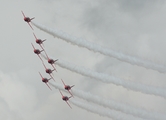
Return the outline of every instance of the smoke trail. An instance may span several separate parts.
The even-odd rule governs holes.
[[[84,68],[79,66],[77,66],[71,63],[65,62],[67,61],[60,60],[56,62],[56,65],[60,65],[59,66],[70,70],[77,73],[87,76],[91,78],[93,78],[100,81],[108,83],[112,83],[119,86],[123,86],[123,87],[131,90],[138,91],[143,93],[155,95],[163,97],[166,97],[166,90],[161,88],[155,87],[150,86],[138,83],[137,83],[123,79],[113,76],[106,74],[93,71],[89,69]]]
[[[95,95],[88,92],[89,93],[76,89],[72,88],[72,93],[73,95],[85,100],[90,101],[94,103],[102,106],[105,107],[119,111],[123,112],[124,113],[133,115],[138,117],[143,118],[154,120],[165,120],[166,118],[166,116],[162,114],[153,112],[149,112],[146,110],[138,108],[132,107],[132,106],[121,103],[115,101],[110,99],[108,100],[105,99]],[[50,85],[51,85],[57,89],[64,90],[62,91],[68,92],[62,87],[63,86],[56,83],[50,83]]]
[[[154,63],[150,61],[146,61],[142,59],[134,57],[135,56],[130,56],[116,51],[103,47],[100,46],[96,44],[90,42],[84,39],[74,37],[70,35],[56,29],[53,29],[55,30],[46,27],[40,24],[38,24],[34,22],[32,22],[33,25],[47,33],[53,35],[55,37],[61,38],[62,39],[75,45],[77,45],[83,47],[84,47],[95,52],[98,52],[105,55],[116,58],[121,61],[124,61],[134,65],[134,64],[140,66],[144,67],[148,69],[150,69],[157,70],[157,71],[162,73],[166,73],[166,66]]]
[[[83,109],[90,111],[90,112],[99,114],[99,115],[108,117],[113,119],[114,120],[143,120],[139,118],[136,118],[132,116],[127,115],[127,116],[122,114],[122,113],[115,111],[111,110],[103,109],[100,107],[95,106],[88,103],[84,103],[77,100],[77,101],[73,99],[70,99],[70,102],[75,105]]]

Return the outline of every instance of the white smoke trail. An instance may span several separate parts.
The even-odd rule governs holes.
[[[99,114],[99,115],[108,117],[113,119],[114,120],[143,120],[143,119],[132,117],[134,116],[125,115],[119,112],[111,110],[109,110],[96,106],[92,105],[88,103],[84,103],[77,100],[71,99],[70,98],[70,102],[75,105],[83,109],[90,111],[90,112]]]
[[[74,37],[70,35],[56,29],[52,30],[54,29],[47,28],[47,27],[37,23],[33,22],[32,23],[33,25],[47,33],[54,36],[55,37],[61,38],[62,39],[75,45],[77,45],[83,47],[84,47],[95,52],[98,52],[105,55],[116,58],[119,60],[127,62],[134,65],[134,64],[139,66],[146,67],[144,68],[150,69],[157,70],[157,71],[162,73],[166,73],[166,66],[154,63],[150,61],[143,60],[143,59],[132,56],[127,55],[110,49],[103,47],[100,46],[96,44],[90,42],[84,39]]]
[[[77,73],[93,78],[100,81],[108,83],[112,83],[116,85],[123,86],[123,87],[131,90],[138,91],[143,93],[155,95],[163,97],[166,97],[166,90],[161,88],[157,87],[150,86],[138,83],[137,83],[123,79],[113,76],[106,74],[93,71],[89,69],[87,69],[83,67],[77,66],[71,63],[69,63],[63,60],[58,60],[56,63],[56,65],[60,65],[59,66],[70,70]]]
[[[154,112],[149,112],[146,110],[138,108],[132,107],[132,106],[121,103],[115,101],[110,99],[108,100],[95,95],[88,92],[89,93],[76,89],[72,88],[72,93],[73,95],[78,97],[87,101],[90,101],[94,103],[102,106],[105,107],[119,111],[123,112],[124,113],[129,114],[142,118],[154,120],[166,120],[166,116],[162,114]],[[50,83],[50,85],[51,85],[57,89],[64,90],[62,91],[68,92],[62,87],[63,86],[56,83]]]

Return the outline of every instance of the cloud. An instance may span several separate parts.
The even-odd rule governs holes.
[[[44,69],[38,58],[33,53],[30,43],[35,41],[31,30],[27,24],[23,21],[21,12],[19,11],[23,10],[27,16],[31,17],[35,16],[35,21],[60,29],[75,36],[82,37],[109,48],[129,54],[152,60],[151,61],[165,64],[165,30],[166,26],[165,21],[165,2],[161,1],[134,1],[114,0],[111,1],[107,0],[102,1],[90,0],[78,0],[80,1],[72,0],[67,1],[58,0],[54,1],[48,0],[12,1],[4,1],[1,5],[1,29],[1,58],[0,69],[1,67],[0,93],[1,113],[4,113],[3,119],[15,119],[34,120],[38,119],[43,120],[47,119],[51,120],[58,119],[85,119],[85,113],[87,119],[108,120],[108,119],[82,110],[76,107],[71,111],[69,111],[68,106],[62,101],[57,91],[50,92],[48,88],[40,81],[40,77],[38,74],[38,70],[44,75]],[[130,65],[108,57],[87,51],[87,50],[70,45],[57,39],[52,40],[52,37],[36,29],[35,28],[35,33],[38,37],[47,39],[45,46],[47,52],[56,58],[61,58],[89,68],[97,71],[101,71],[108,74],[110,73],[120,77],[128,77],[133,81],[138,81],[145,84],[161,87],[165,87],[165,75],[153,71]],[[89,82],[87,78],[80,76],[69,71],[58,68],[58,75],[73,84],[77,87],[104,97],[108,99],[113,97],[118,103],[122,101],[131,105],[136,106],[163,113],[165,113],[166,106],[165,99],[129,91],[113,85],[107,85],[96,82]]]
[[[17,113],[22,113],[21,116],[24,116],[31,112],[36,107],[37,99],[36,97],[34,88],[33,88],[29,85],[22,84],[24,83],[17,80],[19,79],[16,74],[9,74],[9,75],[2,72],[0,74],[0,95],[6,103],[11,111],[13,111]],[[23,114],[22,111],[25,111]]]

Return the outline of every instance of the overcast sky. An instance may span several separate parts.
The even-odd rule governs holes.
[[[1,0],[0,9],[1,18],[0,27],[1,25],[0,46],[0,100],[0,119],[5,120],[52,120],[59,119],[82,120],[86,119],[105,120],[110,120],[110,118],[104,117],[87,111],[71,104],[73,108],[72,111],[62,99],[58,90],[54,89],[50,91],[45,84],[42,83],[38,72],[40,71],[44,77],[49,77],[45,72],[40,60],[33,52],[31,44],[32,42],[36,48],[41,48],[35,43],[35,39],[33,33],[39,38],[48,40],[44,43],[45,49],[50,56],[56,59],[62,59],[75,64],[100,72],[105,73],[136,82],[153,86],[161,87],[166,89],[166,74],[127,63],[123,62],[111,57],[105,56],[99,53],[95,53],[86,49],[71,44],[47,34],[33,26],[34,32],[24,21],[20,10],[24,11],[25,15],[31,17],[35,17],[34,21],[51,28],[55,28],[77,37],[82,38],[100,45],[117,51],[161,64],[166,65],[166,58],[165,54],[166,48],[166,44],[165,40],[166,36],[166,2],[162,0],[92,0],[14,0]],[[111,84],[106,84],[75,73],[57,66],[57,73],[54,74],[56,82],[62,84],[60,80],[61,78],[68,84],[75,85],[75,88],[103,97],[107,99],[111,99],[140,108],[165,114],[166,108],[166,101],[164,98],[132,91],[122,87]],[[76,97],[74,99],[82,101]],[[50,67],[47,63],[45,60],[45,64]]]

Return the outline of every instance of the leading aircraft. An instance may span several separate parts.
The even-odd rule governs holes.
[[[62,96],[62,100],[63,100],[67,103],[70,108],[72,108],[68,102],[68,100],[73,96],[67,97],[68,96],[63,96],[62,92],[59,90],[59,92],[60,92]]]
[[[21,11],[24,17],[24,21],[27,22],[32,29],[33,30],[32,26],[30,25],[31,19],[32,21],[35,17],[32,18],[26,17],[24,13],[22,12],[24,11]]]

